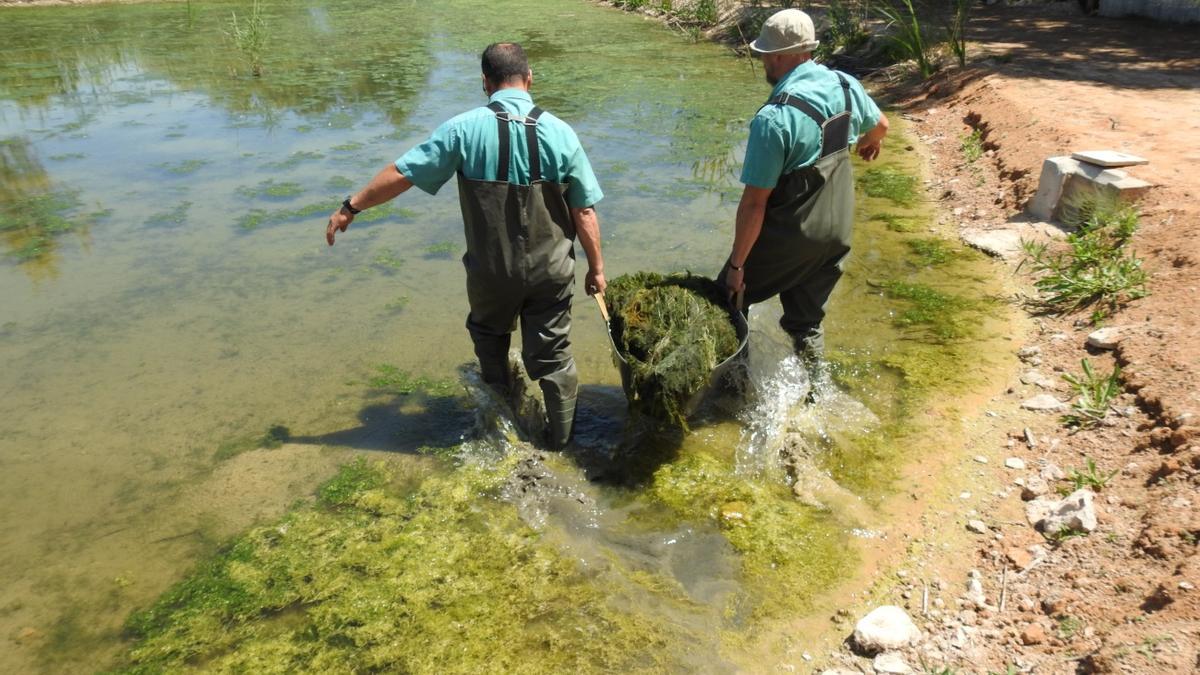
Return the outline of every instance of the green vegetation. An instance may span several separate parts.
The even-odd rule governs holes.
[[[1121,393],[1120,376],[1120,367],[1115,365],[1113,371],[1107,375],[1098,375],[1094,370],[1089,360],[1085,358],[1081,362],[1083,373],[1079,377],[1068,373],[1062,376],[1074,389],[1077,397],[1072,406],[1073,412],[1064,416],[1062,421],[1069,426],[1079,428],[1087,428],[1095,425],[1107,416],[1111,402]]]
[[[426,247],[423,255],[427,258],[436,258],[451,259],[453,255],[458,249],[458,245],[450,241],[446,241],[436,243]]]
[[[1023,242],[1025,262],[1029,262],[1038,276],[1034,283],[1042,295],[1038,302],[1049,311],[1072,311],[1093,306],[1092,322],[1096,323],[1109,315],[1124,303],[1147,295],[1146,283],[1148,278],[1140,259],[1124,249],[1138,226],[1139,216],[1135,208],[1106,193],[1096,192],[1075,199],[1068,209],[1067,221],[1078,230],[1067,237],[1068,251],[1051,253],[1045,243]]]
[[[786,493],[785,486],[741,476],[719,460],[703,453],[697,453],[676,460],[655,472],[650,493],[685,521],[711,522],[719,527],[731,545],[742,556],[741,573],[751,587],[760,592],[749,599],[756,617],[789,615],[810,608],[809,602],[818,592],[840,577],[856,560],[856,553],[842,542],[841,528],[827,515],[803,505]],[[788,593],[777,592],[783,588],[790,589]]]
[[[235,46],[254,77],[260,77],[263,72],[264,62],[269,36],[269,30],[259,0],[254,0],[250,15],[240,21],[236,11],[232,12],[226,32],[226,36]]]
[[[385,309],[386,309],[392,312],[400,312],[407,306],[410,300],[408,296],[402,295],[397,297],[385,305]]]
[[[324,215],[331,213],[336,209],[336,205],[324,202],[316,202],[293,209],[282,209],[271,212],[260,209],[254,209],[244,214],[238,221],[238,227],[243,231],[249,232],[265,225],[274,225]]]
[[[263,197],[280,198],[289,198],[297,196],[304,192],[304,187],[298,183],[292,182],[283,182],[277,183],[271,178],[253,187],[243,186],[237,188],[237,194],[247,198],[259,198]]]
[[[909,233],[917,231],[920,226],[920,218],[905,216],[889,213],[879,213],[871,216],[872,220],[883,222],[886,224],[888,230],[901,233]]]
[[[393,273],[403,267],[403,259],[398,256],[395,251],[389,248],[381,248],[378,252],[372,262],[373,265],[389,273]]]
[[[965,67],[967,51],[965,35],[966,26],[974,3],[973,0],[952,0],[952,13],[945,23],[945,27],[949,49],[951,53],[956,59],[960,67]]]
[[[906,239],[905,244],[910,250],[917,264],[922,267],[926,267],[943,265],[954,259],[959,252],[945,240],[937,238]]]
[[[19,263],[27,263],[45,259],[54,248],[56,239],[69,232],[85,230],[95,222],[111,215],[111,211],[107,210],[86,213],[80,212],[83,205],[76,192],[68,190],[48,190],[27,195],[15,195],[6,198],[0,190],[0,234],[10,249],[7,255]]]
[[[939,291],[927,285],[893,280],[877,285],[888,298],[906,301],[910,305],[893,319],[898,327],[923,329],[929,336],[938,341],[944,341],[962,338],[972,334],[975,324],[975,316],[982,307],[979,301]]]
[[[172,174],[179,175],[189,175],[195,172],[201,168],[211,163],[209,160],[201,159],[190,159],[172,163],[161,163],[156,166]]]
[[[1060,638],[1064,640],[1069,640],[1077,634],[1084,625],[1083,621],[1079,618],[1071,616],[1064,616],[1059,619],[1057,628]]]
[[[881,4],[877,8],[882,18],[888,21],[888,27],[896,31],[890,37],[902,58],[914,60],[921,78],[929,78],[937,68],[930,59],[930,37],[928,27],[921,22],[914,7],[912,0],[899,0],[897,5]]]
[[[222,461],[230,459],[246,452],[258,449],[273,449],[279,447],[290,438],[290,430],[285,426],[276,424],[271,426],[263,434],[244,435],[231,438],[221,443],[213,455],[213,460]]]
[[[214,672],[288,672],[298,668],[326,672],[554,672],[666,670],[664,645],[687,640],[686,629],[665,625],[609,600],[609,592],[518,520],[515,510],[495,498],[518,457],[514,454],[489,467],[477,462],[448,475],[426,479],[412,494],[398,494],[384,465],[355,461],[318,490],[318,504],[289,513],[281,522],[251,530],[166,593],[151,607],[130,616],[125,628],[133,643],[120,670],[129,673],[177,672],[198,666]]]
[[[181,226],[186,222],[188,212],[193,203],[189,201],[185,201],[178,204],[170,210],[156,213],[148,217],[145,222],[145,226],[150,227],[164,227],[168,228]]]
[[[407,395],[420,392],[429,395],[446,395],[454,392],[457,388],[453,381],[445,380],[436,380],[423,377],[417,377],[397,367],[386,364],[376,365],[377,374],[367,380],[367,384],[372,388],[381,392],[394,395]]]
[[[868,40],[870,35],[863,25],[869,14],[869,4],[860,0],[830,0],[828,8],[828,25],[821,35],[820,44],[817,49],[816,55],[819,60],[825,60],[840,49],[851,50]]]
[[[326,185],[330,188],[336,190],[347,190],[353,188],[356,184],[349,178],[344,176],[338,175],[332,177],[326,181]]]
[[[916,178],[893,168],[884,166],[868,168],[858,179],[858,185],[870,197],[886,198],[899,205],[904,206],[911,206],[916,198]]]
[[[1046,538],[1052,542],[1058,544],[1075,537],[1082,537],[1087,536],[1087,532],[1083,530],[1079,530],[1063,525],[1058,531],[1045,534]]]
[[[1073,492],[1086,487],[1096,492],[1100,492],[1106,487],[1113,477],[1119,472],[1115,469],[1107,474],[1101,474],[1092,458],[1087,458],[1084,472],[1073,468],[1067,479],[1073,484],[1066,494]]]
[[[713,368],[736,352],[740,342],[730,318],[724,291],[712,280],[687,274],[662,275],[648,272],[619,276],[608,285],[607,298],[614,341],[630,367],[630,403],[637,411],[686,428],[687,402],[705,387]]]
[[[289,155],[287,159],[265,164],[263,168],[281,170],[291,169],[299,166],[305,162],[322,159],[325,157],[322,153],[313,151],[297,151]]]
[[[974,163],[983,155],[982,132],[978,128],[973,130],[971,134],[963,136],[959,146],[965,160],[969,163]]]

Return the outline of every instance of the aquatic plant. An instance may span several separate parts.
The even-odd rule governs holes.
[[[426,258],[452,258],[454,253],[458,250],[458,245],[453,242],[447,241],[432,244],[427,247],[424,252]]]
[[[384,248],[379,250],[372,262],[373,265],[389,273],[393,273],[402,267],[404,261],[391,248]]]
[[[289,672],[298,668],[328,672],[618,672],[669,669],[663,648],[670,640],[686,640],[685,628],[661,624],[615,602],[568,556],[563,556],[518,520],[515,510],[494,498],[518,459],[515,455],[490,465],[470,464],[449,475],[428,478],[409,494],[398,493],[385,466],[357,460],[320,488],[316,506],[296,510],[277,523],[253,529],[204,563],[147,609],[134,613],[125,624],[131,645],[119,673],[180,671],[199,664],[215,672]]]
[[[972,324],[967,313],[979,308],[979,303],[964,297],[939,291],[925,284],[891,280],[877,285],[888,298],[906,301],[909,306],[895,317],[894,322],[899,327],[925,329],[933,339],[942,341],[965,337],[972,331]]]
[[[167,211],[159,212],[151,215],[144,221],[145,227],[166,227],[168,228],[180,226],[186,222],[188,213],[193,203],[189,201],[184,201]]]
[[[286,159],[267,163],[264,167],[270,169],[291,169],[299,166],[305,162],[325,158],[322,153],[314,151],[297,151],[290,154]]]
[[[354,187],[355,183],[349,178],[341,175],[337,175],[330,178],[326,181],[326,185],[332,189],[339,190],[346,190]]]
[[[275,182],[273,178],[259,183],[255,187],[241,186],[236,190],[239,195],[248,198],[266,197],[283,198],[290,198],[304,193],[304,187],[298,183],[292,182]]]
[[[885,166],[868,168],[858,179],[858,185],[870,197],[886,198],[902,206],[909,206],[915,201],[916,195],[915,187],[916,183],[915,177],[906,174],[894,168]]]
[[[933,238],[906,239],[905,244],[909,249],[918,265],[923,267],[943,265],[954,259],[959,252],[944,239]]]
[[[415,376],[395,366],[387,364],[378,364],[376,368],[377,374],[366,381],[369,386],[381,392],[396,395],[407,395],[419,392],[435,395],[444,395],[456,390],[456,384],[449,380],[438,380]]]
[[[210,160],[198,159],[190,159],[172,163],[171,162],[156,164],[157,167],[165,170],[169,173],[182,176],[191,174],[210,163]]]
[[[271,426],[263,433],[259,434],[241,435],[230,438],[219,444],[213,456],[213,460],[220,461],[227,460],[249,451],[260,449],[273,449],[279,447],[290,438],[290,430],[285,426],[277,424]]]
[[[885,223],[888,230],[895,232],[906,233],[915,232],[919,227],[919,219],[912,217],[889,213],[879,213],[871,216],[871,219]]]
[[[705,387],[713,369],[737,351],[739,340],[729,316],[728,302],[723,290],[712,280],[687,274],[661,275],[651,271],[619,276],[609,284],[607,295],[613,338],[618,349],[628,362],[630,371],[630,404],[634,409],[659,419],[686,427],[686,406],[691,397]]]
[[[898,49],[902,57],[914,60],[921,78],[929,78],[936,69],[929,57],[929,28],[921,22],[912,0],[898,0],[898,4],[893,5],[882,3],[877,7],[877,11],[888,23],[888,28],[894,28],[896,32],[889,37]]]
[[[269,36],[267,23],[260,4],[258,0],[254,0],[250,15],[244,16],[240,22],[236,11],[231,12],[230,20],[226,32],[227,38],[231,40],[246,62],[253,76],[260,77],[263,72],[263,63]]]

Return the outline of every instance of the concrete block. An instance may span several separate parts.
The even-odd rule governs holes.
[[[1078,199],[1088,194],[1103,190],[1127,202],[1133,202],[1141,199],[1153,184],[1131,176],[1117,169],[1108,169],[1100,172],[1094,177],[1079,174],[1068,176],[1061,193],[1059,201],[1053,212],[1053,218],[1062,222],[1068,222],[1073,218],[1074,206]]]
[[[1081,163],[1071,157],[1061,156],[1048,158],[1044,162],[1039,180],[1038,191],[1027,206],[1027,211],[1035,218],[1039,220],[1047,220],[1051,219],[1061,197],[1067,178],[1079,170]]]
[[[1126,153],[1108,150],[1099,150],[1095,151],[1082,151],[1072,153],[1071,157],[1077,160],[1107,168],[1140,165],[1144,165],[1149,163],[1147,159]]]

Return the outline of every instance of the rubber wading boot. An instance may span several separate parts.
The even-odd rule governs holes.
[[[547,443],[550,449],[561,452],[572,439],[576,411],[578,384],[575,366],[572,361],[567,367],[543,377],[538,381],[542,392],[547,418]]]
[[[505,339],[488,344],[477,342],[474,347],[480,366],[480,374],[483,382],[497,392],[502,399],[507,401],[510,395],[512,387],[512,370],[509,359],[509,340]]]

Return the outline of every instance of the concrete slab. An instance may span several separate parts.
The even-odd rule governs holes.
[[[960,233],[960,237],[965,244],[986,254],[1008,260],[1018,259],[1023,253],[1021,245],[1021,234],[1015,229],[1007,229],[985,230],[978,228],[965,228]]]
[[[1093,151],[1082,151],[1072,153],[1071,158],[1084,162],[1108,168],[1115,167],[1142,165],[1150,163],[1147,159],[1135,155],[1109,150],[1097,150]]]

